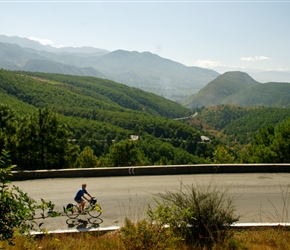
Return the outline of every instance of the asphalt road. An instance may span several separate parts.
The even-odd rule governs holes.
[[[218,189],[227,190],[227,194],[234,197],[234,202],[237,212],[241,217],[239,222],[255,223],[276,222],[289,222],[288,212],[289,194],[290,174],[286,173],[258,173],[256,174],[217,174],[213,175],[209,174],[185,175],[155,176],[101,177],[103,178],[78,178],[56,179],[49,179],[22,181],[16,181],[12,183],[26,192],[35,200],[40,201],[40,198],[52,201],[56,206],[56,210],[62,211],[63,207],[72,202],[75,194],[80,187],[82,183],[87,183],[87,189],[91,195],[96,196],[103,209],[103,213],[101,216],[102,221],[97,222],[100,228],[104,228],[112,226],[122,226],[126,217],[136,220],[144,218],[148,204],[156,204],[152,197],[159,193],[163,193],[166,191],[178,191],[182,185],[195,185],[202,186],[215,185]],[[84,228],[96,227],[96,224],[92,225],[88,222],[86,215],[81,215],[78,222],[69,220],[65,215],[57,218],[44,219],[44,227],[48,230],[59,230],[76,229],[80,230]]]

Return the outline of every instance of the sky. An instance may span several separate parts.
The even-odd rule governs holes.
[[[195,66],[213,69],[221,73],[231,70],[266,71],[290,71],[290,1],[213,1],[152,1],[148,0],[140,1],[53,1],[15,1],[11,0],[5,1],[0,0],[0,35],[15,36],[30,38],[55,47],[75,47],[90,46],[111,51],[119,49],[142,52],[147,51],[188,66]]]

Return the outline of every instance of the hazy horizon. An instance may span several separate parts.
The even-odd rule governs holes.
[[[0,1],[0,10],[1,20],[0,34],[30,38],[55,47],[74,47],[89,46],[113,51],[119,49],[142,52],[147,51],[183,64],[187,66],[195,66],[212,69],[219,72],[239,69],[273,71],[290,71],[289,58],[290,33],[288,32],[290,24],[290,1],[203,1],[151,1],[147,0],[139,1],[56,1],[35,0],[28,1],[22,0],[12,1]]]

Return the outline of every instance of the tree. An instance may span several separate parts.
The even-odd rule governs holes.
[[[275,138],[273,142],[273,149],[277,149],[276,150],[278,156],[279,162],[288,163],[290,162],[290,119],[287,120],[277,125],[276,128]]]
[[[73,152],[72,147],[69,143],[69,139],[70,133],[65,124],[61,123],[60,118],[48,109],[39,109],[37,113],[31,115],[23,120],[19,129],[18,136],[19,143],[17,149],[18,156],[17,159],[17,164],[20,168],[27,169],[42,169],[63,168],[68,166],[69,162],[69,153]]]
[[[99,164],[98,158],[95,156],[93,150],[88,146],[86,146],[82,152],[80,154],[77,160],[77,166],[83,168],[94,168],[98,166]]]
[[[225,146],[218,146],[213,153],[213,163],[219,164],[220,163],[233,163],[235,160],[235,156],[233,156]]]
[[[0,103],[0,150],[4,149],[11,149],[15,147],[16,140],[15,138],[17,127],[17,116],[13,110],[9,108],[9,106]]]
[[[290,163],[290,118],[280,123],[275,126],[269,125],[265,128],[261,128],[258,132],[254,137],[254,139],[247,152],[244,156],[246,162],[259,163]]]
[[[144,159],[144,157],[143,152],[138,149],[133,141],[125,140],[118,143],[114,144],[110,147],[110,151],[106,158],[108,158],[111,166],[119,167],[120,166],[134,166],[143,165]]]

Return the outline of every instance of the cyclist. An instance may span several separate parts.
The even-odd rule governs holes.
[[[94,198],[87,192],[86,188],[87,184],[82,184],[82,186],[77,192],[74,199],[81,207],[82,212],[84,211],[85,203],[84,199],[86,199],[89,203],[90,201],[85,195],[85,194],[89,196],[90,198]]]

